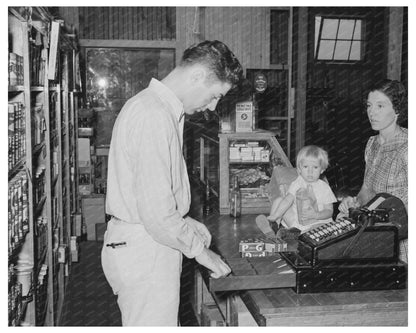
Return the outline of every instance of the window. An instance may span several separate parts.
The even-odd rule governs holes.
[[[315,60],[324,61],[354,62],[363,60],[364,56],[364,22],[362,19],[340,18],[316,16],[315,19]]]
[[[87,69],[86,78],[87,98],[93,107],[105,107],[118,112],[127,100],[148,86],[151,78],[162,79],[174,68],[175,60],[175,51],[170,49],[149,49],[95,48],[87,48]]]
[[[86,96],[88,101],[96,112],[96,116],[94,138],[96,146],[110,144],[113,125],[119,112],[127,100],[139,92],[147,87],[152,78],[162,79],[174,68],[175,60],[175,50],[171,49],[134,49],[112,48],[86,48]]]

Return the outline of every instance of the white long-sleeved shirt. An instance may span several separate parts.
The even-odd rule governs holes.
[[[204,246],[201,240],[182,218],[189,211],[190,203],[190,191],[188,175],[182,151],[184,117],[183,116],[183,105],[173,92],[159,81],[152,79],[148,88],[142,91],[127,101],[117,118],[113,129],[108,162],[108,179],[106,203],[106,213],[128,223],[141,223],[154,240],[162,244],[178,250],[188,257],[193,258],[201,253]]]

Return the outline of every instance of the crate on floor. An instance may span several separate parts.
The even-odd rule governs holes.
[[[96,223],[95,225],[95,229],[96,241],[99,242],[103,242],[104,240],[104,234],[107,228],[107,223]]]
[[[87,240],[96,240],[96,229],[95,224],[100,223],[105,223],[105,195],[101,194],[93,194],[95,195],[85,196],[82,199],[82,211],[84,222],[86,226],[87,230]]]
[[[201,326],[226,326],[225,323],[224,319],[221,314],[216,304],[214,303],[209,303],[205,304],[202,304],[201,309]]]

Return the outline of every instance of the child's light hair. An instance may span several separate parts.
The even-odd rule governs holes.
[[[328,153],[323,149],[315,145],[309,145],[302,148],[301,148],[297,155],[296,162],[297,168],[300,168],[300,163],[307,157],[313,157],[318,159],[323,172],[324,171],[326,170],[329,164]]]

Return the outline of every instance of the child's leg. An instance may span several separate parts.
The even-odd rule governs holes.
[[[276,216],[277,208],[278,210],[279,205],[283,198],[281,197],[277,197],[272,204],[270,212],[270,215],[266,218],[270,221],[276,221],[278,218],[278,216]],[[279,222],[278,220],[277,222]]]
[[[296,213],[295,213],[293,205],[286,211],[286,212],[283,216],[282,221],[282,223],[286,228],[290,228],[294,227],[299,228],[298,218]]]

